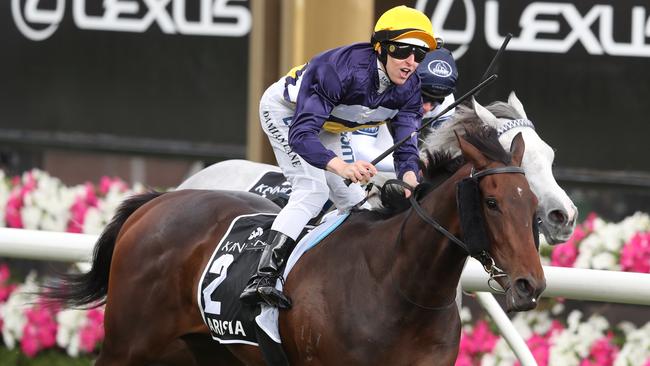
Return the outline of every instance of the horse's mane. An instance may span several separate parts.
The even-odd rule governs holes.
[[[464,165],[463,155],[454,157],[449,150],[445,150],[425,151],[426,158],[420,160],[420,167],[422,171],[424,180],[415,193],[418,200],[448,179]],[[463,126],[463,130],[457,132],[489,159],[507,164],[511,161],[511,154],[504,150],[498,139],[497,130],[482,123]],[[371,211],[375,212],[384,218],[392,216],[407,209],[410,205],[399,186],[384,187],[385,191],[382,195],[382,207]],[[457,140],[454,134],[453,145],[460,151]]]
[[[457,107],[453,116],[450,120],[445,121],[440,128],[436,129],[433,133],[429,134],[422,143],[423,148],[421,154],[422,160],[427,158],[427,151],[438,150],[441,146],[453,156],[457,156],[461,153],[456,141],[456,137],[454,131],[464,136],[464,130],[471,129],[484,125],[472,107],[461,104]],[[498,118],[501,125],[495,127],[498,128],[508,120],[518,119],[523,118],[515,108],[506,102],[496,101],[485,107]]]

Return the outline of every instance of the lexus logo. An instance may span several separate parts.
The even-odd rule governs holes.
[[[39,8],[40,0],[26,0],[23,7],[21,7],[21,0],[11,0],[11,6],[12,14],[15,23],[20,32],[26,37],[34,41],[41,41],[51,36],[57,29],[63,18],[65,7],[65,0],[56,0],[56,7],[52,9]],[[32,26],[37,24],[37,27]]]
[[[525,1],[523,10],[513,9],[506,1],[486,0],[483,18],[484,29],[480,31],[482,37],[490,48],[497,50],[503,42],[505,36],[500,33],[502,17],[514,18],[520,26],[512,33],[518,33],[509,44],[510,51],[564,54],[577,46],[582,48],[590,55],[607,55],[631,57],[650,57],[650,45],[646,42],[650,34],[650,21],[648,5],[622,5],[614,1],[610,4],[583,4],[585,2]],[[431,14],[431,19],[435,33],[441,35],[446,44],[455,46],[449,48],[457,60],[466,52],[476,33],[476,12],[472,0],[417,0],[416,8],[426,14]],[[614,31],[616,23],[624,21],[620,28],[629,30],[618,34]],[[627,16],[615,18],[615,6],[617,13]]]

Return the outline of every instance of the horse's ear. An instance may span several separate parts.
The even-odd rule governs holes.
[[[525,148],[525,143],[523,137],[522,132],[519,132],[512,141],[510,149],[511,154],[512,158],[512,164],[516,166],[521,166],[522,161]]]
[[[500,124],[499,123],[497,118],[487,109],[477,102],[475,98],[472,98],[472,102],[474,110],[477,115],[481,120],[485,124],[494,128],[498,128]]]
[[[519,99],[517,97],[514,91],[511,91],[511,92],[508,98],[508,103],[520,114],[521,118],[527,119],[528,118],[524,109],[523,105]]]
[[[455,131],[454,131],[460,147],[462,154],[466,161],[471,163],[477,170],[481,170],[485,168],[489,164],[489,160],[474,146],[466,140]]]

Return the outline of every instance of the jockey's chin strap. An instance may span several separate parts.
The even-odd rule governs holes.
[[[493,283],[497,278],[508,276],[505,272],[496,265],[493,258],[486,249],[478,249],[465,243],[442,226],[424,210],[415,197],[417,191],[421,187],[415,188],[400,180],[394,179],[385,182],[385,184],[397,184],[413,193],[408,197],[413,211],[415,211],[421,219],[434,228],[446,237],[452,242],[462,248],[466,253],[479,261],[489,276],[488,285],[494,292],[505,292],[495,287]],[[476,172],[473,168],[468,179],[473,179],[478,180],[483,177],[495,174],[507,174],[512,173],[525,174],[522,167],[506,166],[504,167],[491,168]],[[403,225],[398,236],[401,237],[405,225]],[[408,219],[410,212],[404,222]]]

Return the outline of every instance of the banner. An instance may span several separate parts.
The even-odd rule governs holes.
[[[106,144],[100,147],[124,151],[163,152],[167,149],[198,153],[242,156],[245,149],[248,70],[248,37],[252,20],[247,1],[210,0],[112,0],[102,1],[80,0],[6,0],[0,6],[0,44],[4,50],[0,63],[0,142],[20,142],[21,138],[46,145],[69,144],[73,147],[92,148],[89,144]]]
[[[497,82],[480,94],[479,101],[485,104],[495,100],[506,100],[509,92],[515,90],[542,138],[557,150],[556,165],[563,167],[615,170],[650,171],[650,165],[647,161],[650,105],[647,101],[650,94],[650,3],[641,0],[521,1],[493,0],[482,1],[460,0],[418,0],[405,3],[421,10],[431,17],[435,33],[443,38],[456,57],[459,71],[458,91],[463,92],[476,85],[508,32],[514,35],[499,61]],[[388,8],[405,2],[376,0],[377,17]]]

